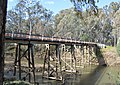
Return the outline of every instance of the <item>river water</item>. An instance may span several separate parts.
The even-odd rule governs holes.
[[[80,73],[64,73],[63,77],[63,81],[59,81],[46,79],[44,78],[43,80],[42,76],[42,72],[36,72],[36,82],[40,83],[38,84],[41,85],[120,85],[120,68],[119,66],[107,67],[102,66],[88,65],[90,66],[85,66],[85,68],[82,68],[77,71]],[[8,77],[8,73],[5,72],[5,73]],[[9,76],[12,76],[12,74],[11,72]]]
[[[64,80],[62,81],[57,81],[53,80],[43,79],[39,73],[36,73],[36,78],[38,83],[39,81],[39,85],[120,85],[118,84],[120,80],[120,67],[116,66],[112,67],[96,66],[87,66],[83,69],[80,69],[79,72],[79,74],[73,73],[68,73],[64,74]]]

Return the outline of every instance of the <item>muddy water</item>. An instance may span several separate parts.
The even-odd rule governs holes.
[[[41,72],[37,72],[36,75],[36,80],[39,84],[40,85],[120,85],[120,84],[118,84],[120,81],[120,67],[117,66],[111,67],[95,66],[85,66],[85,68],[81,69],[78,71],[79,73],[80,74],[76,73],[78,74],[74,73],[66,73],[62,76],[64,76],[63,79],[64,77],[63,81],[58,81],[46,79],[44,78],[43,80],[42,75],[42,73]],[[12,74],[11,72],[9,76],[13,75]],[[8,73],[4,73],[7,75],[8,77]]]
[[[118,81],[119,83],[120,75],[120,68],[118,67],[111,67],[95,66],[87,66],[83,69],[81,69],[79,70],[79,74],[73,73],[68,73],[64,74],[64,80],[62,81],[57,81],[53,80],[43,79],[42,78],[40,74],[41,73],[36,73],[36,78],[38,83],[39,81],[39,85],[117,85]]]

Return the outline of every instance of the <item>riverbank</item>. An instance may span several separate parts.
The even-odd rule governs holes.
[[[120,66],[120,58],[117,52],[116,47],[107,46],[106,48],[102,48],[101,51],[102,54],[104,58],[105,62],[107,65],[108,66]]]

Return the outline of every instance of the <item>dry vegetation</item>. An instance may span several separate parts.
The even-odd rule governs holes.
[[[101,51],[106,62],[108,66],[112,66],[119,65],[120,63],[120,56],[119,58],[118,54],[116,50],[116,47],[112,47],[108,46],[105,48],[101,49]]]

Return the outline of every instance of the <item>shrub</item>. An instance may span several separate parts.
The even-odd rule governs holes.
[[[120,55],[120,39],[118,43],[117,42],[117,47],[116,47],[119,57]]]

